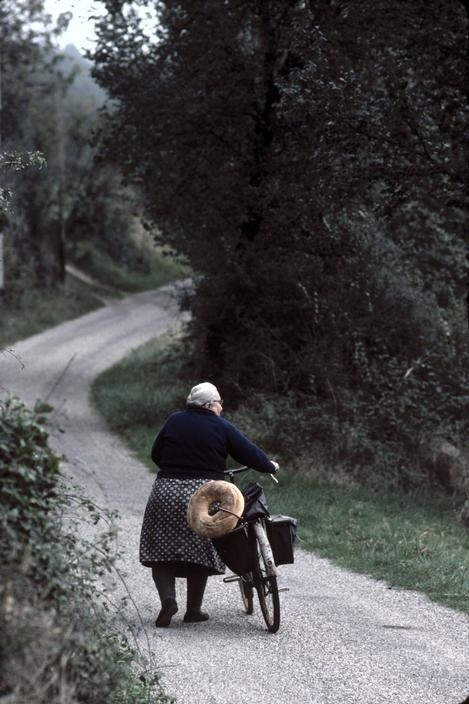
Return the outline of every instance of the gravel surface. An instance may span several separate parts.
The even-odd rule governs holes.
[[[121,559],[120,566],[137,609],[128,608],[122,626],[132,632],[143,650],[153,652],[166,692],[182,704],[253,704],[263,700],[276,704],[293,701],[299,704],[382,704],[460,704],[469,693],[469,622],[464,615],[436,605],[417,593],[390,588],[385,584],[334,566],[327,561],[298,550],[295,565],[281,567],[280,585],[290,589],[281,595],[282,621],[278,634],[267,634],[258,607],[250,618],[242,613],[237,584],[224,584],[221,577],[210,578],[204,603],[212,618],[203,624],[183,624],[184,603],[183,580],[178,581],[180,608],[169,629],[155,629],[153,623],[159,607],[149,571],[139,565],[137,550],[142,513],[154,478],[109,431],[88,402],[90,384],[97,375],[135,347],[177,325],[178,312],[170,287],[135,295],[23,341],[0,358],[0,393],[13,392],[30,402],[45,397],[58,409],[56,420],[63,432],[55,431],[51,440],[55,448],[67,456],[67,469],[101,505],[119,510]]]

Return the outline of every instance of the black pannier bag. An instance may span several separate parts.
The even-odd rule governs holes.
[[[265,517],[269,516],[266,497],[262,486],[257,482],[249,484],[241,490],[245,501],[245,506],[243,514],[244,518],[249,521],[254,520],[261,517]]]
[[[274,560],[276,565],[291,564],[294,562],[294,545],[296,537],[297,527],[297,519],[288,516],[276,515],[266,520],[267,535],[273,552]]]
[[[216,550],[220,557],[230,570],[236,574],[241,575],[251,571],[252,567],[251,557],[252,553],[250,549],[247,528],[245,525],[241,525],[219,538],[213,539],[212,542]]]

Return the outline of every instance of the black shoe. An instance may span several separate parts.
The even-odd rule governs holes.
[[[187,611],[183,619],[186,623],[207,621],[209,618],[209,614],[201,611],[195,612]]]
[[[155,627],[166,627],[170,625],[171,619],[174,614],[178,611],[178,607],[175,599],[165,599],[162,604],[162,607],[155,622]]]

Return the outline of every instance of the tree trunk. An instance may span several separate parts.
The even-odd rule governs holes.
[[[253,166],[250,183],[255,195],[253,202],[248,204],[246,220],[242,227],[242,232],[245,238],[250,242],[254,241],[261,228],[263,220],[263,214],[260,208],[258,194],[262,187],[265,176],[265,164],[267,154],[273,139],[272,130],[273,113],[275,104],[278,100],[279,94],[275,81],[275,69],[277,53],[275,30],[272,23],[270,0],[261,0],[259,8],[263,50],[263,74],[262,78],[263,94],[263,102],[257,113],[255,121],[255,138],[253,160]]]
[[[466,35],[466,83],[465,87],[466,91],[466,97],[469,103],[469,0],[460,0],[465,11],[467,20]],[[469,219],[469,170],[466,176],[465,204],[467,214]],[[469,328],[469,279],[467,283],[466,307],[468,328]],[[469,267],[469,252],[466,256]]]

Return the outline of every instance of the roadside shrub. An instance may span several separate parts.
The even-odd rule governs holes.
[[[95,504],[66,483],[60,469],[59,459],[48,446],[48,434],[43,425],[50,407],[38,403],[34,410],[28,410],[19,399],[11,398],[2,404],[0,411],[0,470],[2,506],[0,548],[0,655],[3,663],[0,682],[0,695],[11,695],[16,704],[135,704],[167,701],[158,689],[156,677],[147,681],[139,677],[135,653],[117,627],[117,612],[115,607],[110,608],[109,596],[102,579],[113,570],[115,556],[113,548],[115,533],[112,514],[101,511]]]
[[[383,379],[372,391],[363,389],[338,391],[331,388],[328,397],[299,395],[293,392],[282,394],[253,394],[229,416],[247,434],[255,439],[273,456],[278,456],[291,468],[306,474],[326,473],[330,478],[341,478],[345,472],[356,481],[371,487],[384,484],[401,490],[411,491],[419,487],[433,485],[435,478],[428,460],[432,447],[441,443],[451,443],[465,455],[467,448],[467,423],[461,410],[469,397],[469,390],[463,380],[455,376],[447,378],[430,369],[428,379],[417,370],[404,379],[406,369],[394,369],[394,375]],[[434,403],[435,386],[438,390],[441,405]]]

